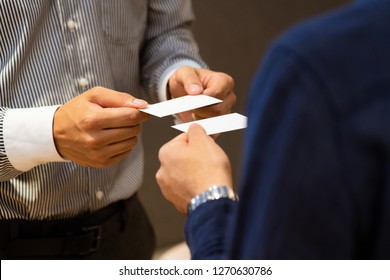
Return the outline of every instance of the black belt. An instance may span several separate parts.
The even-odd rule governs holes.
[[[99,211],[82,215],[82,216],[71,219],[58,220],[52,221],[26,221],[22,220],[12,221],[1,221],[0,226],[2,248],[10,258],[23,258],[42,256],[42,257],[86,255],[94,252],[99,249],[101,241],[126,227],[127,213],[126,209],[129,203],[133,203],[138,198],[135,196],[125,201],[117,202]]]

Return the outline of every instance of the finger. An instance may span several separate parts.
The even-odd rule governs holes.
[[[236,101],[236,97],[234,93],[230,91],[230,93],[226,95],[223,101],[223,102],[213,105],[200,108],[193,110],[194,115],[193,118],[197,120],[199,119],[203,119],[213,117],[230,113],[232,108]]]
[[[163,192],[164,180],[165,177],[163,173],[164,173],[161,164],[160,167],[156,173],[155,176],[157,182],[162,192]]]
[[[125,140],[110,144],[107,149],[108,154],[112,156],[109,158],[113,158],[116,157],[116,156],[124,153],[128,153],[137,145],[138,141],[138,137],[132,137],[130,138]]]
[[[160,162],[163,162],[164,160],[165,159],[176,152],[178,146],[183,144],[187,144],[188,142],[188,136],[186,133],[182,133],[163,145],[159,150],[158,157]]]
[[[105,108],[97,113],[95,121],[95,127],[104,129],[126,127],[135,126],[149,119],[151,116],[136,109],[131,108],[127,108],[121,107],[123,108]]]
[[[91,90],[91,97],[90,101],[99,105],[104,108],[115,107],[113,108],[122,107],[126,107],[135,108],[139,109],[146,108],[148,104],[147,102],[141,99],[136,98],[129,94],[101,87],[96,87]]]
[[[101,131],[101,146],[106,145],[127,140],[134,137],[138,136],[141,130],[141,126],[140,125],[136,125],[136,126],[107,129]]]
[[[103,167],[109,166],[118,162],[122,161],[124,159],[130,154],[131,150],[130,148],[130,150],[116,155],[112,157],[108,160],[106,165]]]
[[[174,77],[176,82],[184,88],[187,94],[192,95],[201,94],[203,91],[203,86],[199,76],[198,73],[195,68],[189,67],[181,67],[175,72]]]
[[[184,123],[189,122],[195,120],[193,117],[193,115],[192,111],[187,111],[179,113],[176,114],[179,119]]]
[[[128,155],[131,151],[138,141],[137,136],[127,140],[114,143],[103,148],[93,149],[88,149],[84,152],[79,152],[81,151],[76,149],[72,150],[68,150],[67,157],[68,158],[75,162],[84,166],[95,167],[101,168],[112,164],[122,159]]]
[[[128,156],[132,150],[133,149],[131,149],[122,153],[116,154],[118,155],[113,156],[106,161],[105,163],[97,167],[106,167],[116,163],[122,160]]]
[[[196,143],[201,143],[204,141],[208,141],[211,139],[207,134],[204,128],[200,125],[195,123],[190,126],[187,132],[188,138],[188,142],[189,144]]]
[[[207,81],[207,85],[203,93],[206,95],[212,96],[224,100],[225,96],[229,94],[233,91],[234,87],[234,81],[232,77],[224,73],[214,73]]]
[[[137,144],[138,143],[138,139],[137,137],[133,137],[124,141],[113,143],[105,147],[105,149],[100,150],[93,155],[92,159],[98,167],[102,167],[110,165],[122,159],[128,155]]]
[[[178,143],[187,143],[188,141],[188,135],[186,133],[182,133],[176,136],[172,139],[163,145]]]
[[[171,141],[178,142],[188,143],[188,135],[186,133],[182,133],[172,139]]]

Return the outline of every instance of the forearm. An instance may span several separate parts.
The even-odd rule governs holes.
[[[150,1],[148,13],[149,13],[149,23],[145,35],[144,47],[142,51],[141,63],[142,67],[142,83],[145,90],[152,99],[156,99],[155,94],[165,86],[167,81],[167,76],[180,66],[186,65],[196,67],[207,68],[207,66],[200,57],[198,47],[191,31],[191,24],[193,17],[190,1],[187,0],[183,1],[166,1],[172,3],[163,4],[159,1]]]

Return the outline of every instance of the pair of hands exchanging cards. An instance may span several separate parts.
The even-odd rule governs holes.
[[[144,109],[139,109],[141,111],[161,118],[167,116],[215,104],[222,102],[222,100],[202,94],[197,95],[188,95],[149,105]],[[174,128],[186,133],[191,124],[196,123],[203,127],[208,135],[211,135],[245,128],[247,125],[247,117],[237,113],[228,114],[210,118],[189,122],[172,126]]]

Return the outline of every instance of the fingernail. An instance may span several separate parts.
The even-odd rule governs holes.
[[[132,102],[135,104],[143,106],[148,104],[145,100],[139,99],[134,99]]]
[[[201,93],[203,91],[203,87],[201,85],[197,84],[192,84],[191,83],[190,88],[191,93]]]

